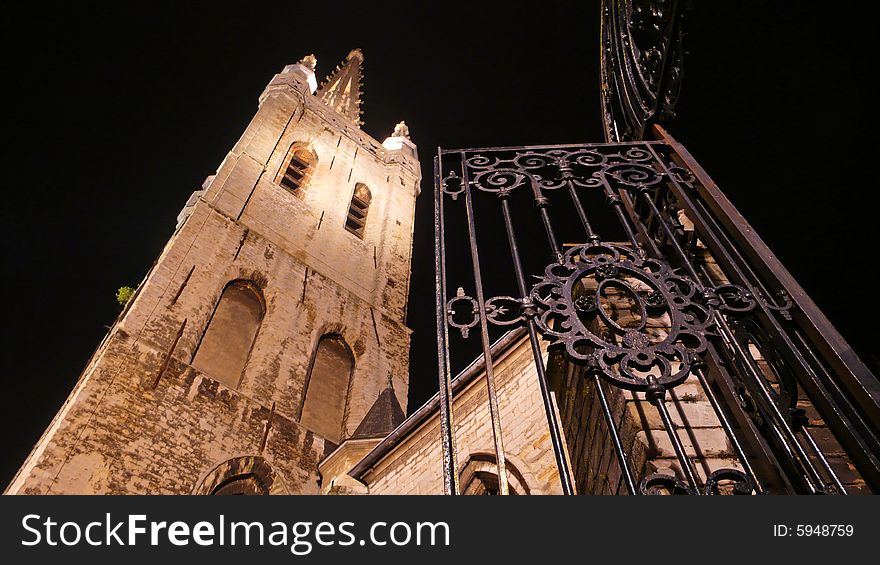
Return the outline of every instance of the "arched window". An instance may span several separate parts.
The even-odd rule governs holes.
[[[250,281],[237,280],[228,284],[224,290],[193,358],[192,366],[231,387],[238,385],[264,314],[264,303],[262,294],[256,284]]]
[[[317,161],[317,157],[311,149],[304,145],[298,142],[292,144],[282,164],[276,177],[275,182],[301,198],[303,197]]]
[[[306,390],[299,423],[328,440],[338,444],[341,440],[343,433],[343,421],[349,384],[354,367],[354,357],[349,347],[340,335],[334,334],[326,334],[319,340],[306,383]]]
[[[193,490],[193,494],[202,495],[276,495],[289,494],[281,478],[274,470],[269,462],[259,456],[241,456],[224,461],[209,472],[197,483]]]
[[[267,487],[263,482],[260,477],[252,473],[241,475],[229,479],[220,484],[211,491],[210,495],[268,495],[269,491]]]
[[[361,183],[357,183],[351,201],[345,226],[347,230],[359,237],[363,238],[368,213],[371,200],[371,192],[365,184]]]
[[[494,455],[478,453],[471,456],[460,473],[461,494],[466,495],[497,495],[501,492]],[[529,494],[529,490],[524,479],[520,473],[508,460],[505,467],[508,479],[508,494],[513,495]]]

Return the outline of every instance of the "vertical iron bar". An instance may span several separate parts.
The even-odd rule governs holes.
[[[710,373],[714,381],[719,384],[719,396],[725,405],[729,408],[736,425],[739,427],[740,439],[748,443],[748,448],[753,450],[754,456],[750,462],[757,467],[764,481],[765,492],[782,493],[794,493],[794,487],[788,475],[782,472],[778,454],[766,443],[772,439],[759,431],[755,420],[748,413],[737,390],[732,373],[731,358],[722,355],[714,342],[709,342],[706,359],[710,364]],[[793,461],[793,457],[787,448],[783,439],[775,427],[770,426],[769,431],[774,440],[778,440],[788,458]],[[722,342],[722,349],[725,354],[729,354]]]
[[[702,387],[730,441],[744,470],[752,482],[755,490],[759,494],[764,494],[764,490],[759,481],[737,437],[736,436],[730,423],[723,411],[719,401],[710,387],[710,384],[701,368],[695,368],[693,372],[697,377]]]
[[[453,426],[453,406],[448,344],[447,302],[445,260],[445,242],[443,204],[442,169],[441,151],[439,147],[434,166],[435,189],[434,216],[435,250],[436,319],[437,329],[440,414],[441,439],[444,476],[444,494],[455,495],[459,493]]]
[[[824,454],[815,442],[807,430],[802,428],[801,431],[829,475],[844,495],[846,491],[836,474],[830,466]],[[796,356],[814,379],[818,380],[812,369],[805,366],[805,361],[797,352]],[[711,282],[711,278],[705,266],[701,266],[701,270],[705,279]],[[785,343],[794,346],[786,338]],[[835,410],[838,417],[842,418],[844,417]]]
[[[800,431],[810,446],[837,487],[842,495],[848,494],[842,482],[834,471],[823,452],[821,450],[806,427],[802,427]]]
[[[761,308],[797,363],[807,374],[813,382],[821,386],[821,380],[806,360],[785,331],[780,326],[765,304],[759,300]],[[725,254],[727,261],[732,267],[741,282],[754,294],[756,289],[751,285],[753,281],[759,286],[761,291],[768,297],[772,295],[751,269],[747,262],[740,260],[750,276],[741,271],[738,264],[727,253],[727,249],[720,247]],[[680,187],[663,161],[653,147],[647,146],[670,180],[677,197],[683,200],[683,204],[697,213],[697,220],[704,225],[708,225],[702,211],[698,210],[688,196]],[[822,452],[812,439],[808,431],[804,429],[804,436],[832,479],[845,495],[845,490]],[[652,212],[661,224],[668,237],[672,237],[671,232],[666,224],[659,215],[659,211],[654,204]],[[704,265],[700,268],[707,283],[712,284],[712,279]],[[793,439],[796,444],[795,448],[799,453],[804,450],[793,434]],[[831,405],[836,415],[842,418],[838,407]],[[829,396],[828,390],[820,390],[825,396]],[[751,366],[751,358],[744,361]],[[810,348],[806,346],[806,351],[813,352]],[[715,229],[721,233],[716,224]],[[735,252],[735,247],[729,246]],[[808,459],[806,461],[812,466]]]
[[[823,489],[822,481],[797,438],[773,400],[760,375],[753,365],[753,358],[745,353],[722,315],[713,311],[715,320],[723,336],[726,334],[728,347],[731,347],[734,354],[742,360],[762,394],[772,414],[777,420],[777,424],[781,429],[779,430],[789,447],[794,450],[795,456],[806,473],[806,477],[811,484],[811,490]],[[656,220],[682,264],[696,284],[703,289],[700,277],[683,248],[662,216],[648,189],[643,188],[639,191],[648,206],[651,213]]]
[[[871,423],[880,421],[880,384],[871,372],[846,343],[834,327],[761,239],[684,147],[661,127],[654,124],[654,128],[658,135],[673,151],[677,160],[685,165],[699,181],[696,189],[701,199],[713,213],[719,223],[729,231],[733,240],[759,271],[784,289],[791,298],[800,313],[799,325],[809,338],[821,345],[821,357],[834,368],[834,375]],[[880,484],[880,468],[875,461],[869,470],[876,484]],[[869,446],[875,454],[880,453],[880,446],[876,442]]]
[[[809,379],[801,382],[810,393],[811,385],[813,393],[824,397],[834,415],[847,430],[854,428],[858,430],[852,437],[858,454],[862,454],[874,468],[878,468],[877,460],[871,453],[867,443],[872,440],[876,446],[877,438],[861,414],[852,404],[833,377],[827,373],[810,345],[796,328],[791,334],[799,341],[801,348],[794,343],[789,334],[781,325],[764,301],[759,299],[757,303],[777,336]],[[772,294],[742,256],[702,203],[692,201],[685,191],[681,190],[673,179],[673,185],[677,190],[677,195],[695,216],[692,220],[698,221],[705,229],[714,232],[706,238],[707,243],[714,245],[738,278],[735,282],[742,284],[754,295],[759,295],[758,291],[768,298],[772,299]],[[801,349],[812,358],[813,364],[809,363],[802,353]],[[710,282],[711,278],[703,266],[704,277]],[[814,370],[814,365],[821,370],[822,374]],[[833,424],[835,418],[825,418]]]
[[[812,348],[796,328],[791,334],[800,342],[801,349],[793,342],[789,334],[780,324],[763,300],[757,300],[758,304],[775,332],[810,380],[803,383],[809,391],[811,381],[816,392],[826,397],[829,407],[833,411],[836,418],[843,422],[848,429],[855,428],[868,439],[877,442],[876,437],[858,410],[854,408],[834,378],[827,374]],[[772,294],[738,251],[711,215],[701,203],[692,201],[688,195],[673,180],[673,185],[677,188],[678,195],[695,215],[693,219],[717,233],[718,240],[714,242],[716,247],[721,250],[721,255],[731,267],[741,283],[755,296],[757,289],[770,300]],[[864,439],[855,434],[854,439],[867,458],[873,460],[876,467],[876,460],[872,457]],[[802,354],[801,347],[812,359],[814,364],[822,371],[823,375],[819,374]],[[712,281],[704,266],[703,268],[705,279]],[[712,243],[712,238],[707,238],[707,242]],[[744,270],[740,270],[740,262]]]
[[[586,234],[588,240],[592,243],[598,242],[599,238],[593,229],[575,189],[574,184],[571,180],[566,181],[571,198]]]
[[[480,332],[484,356],[488,399],[496,456],[496,460],[499,484],[499,494],[508,495],[508,485],[500,417],[496,393],[493,360],[491,354],[485,303],[476,234],[473,203],[465,153],[460,153],[462,176],[462,183],[464,189],[469,241],[475,285],[475,290],[480,320]]]
[[[744,363],[753,381],[757,384],[765,403],[776,420],[779,431],[794,452],[796,458],[804,471],[813,491],[821,490],[824,486],[820,476],[811,462],[779,408],[774,401],[759,369],[754,366],[754,360],[743,348],[741,344],[737,341],[724,317],[716,313],[714,318],[727,345]]]
[[[676,196],[685,207],[696,216],[691,219],[700,223],[707,230],[714,232],[705,240],[720,250],[722,257],[734,272],[739,282],[745,286],[753,295],[757,295],[759,290],[767,299],[772,299],[773,294],[744,259],[711,215],[700,202],[700,208],[679,185],[672,175],[669,169],[652,146],[648,147],[669,178]],[[790,353],[823,395],[829,398],[829,389],[835,389],[839,393],[833,399],[846,401],[833,379],[829,379],[831,387],[816,373],[787,333],[780,325],[763,300],[757,300],[758,304],[775,331]],[[815,357],[811,347],[801,339],[804,350]],[[713,282],[704,265],[702,269],[705,280]],[[839,408],[832,404],[831,408],[839,418],[843,418]],[[855,412],[855,419],[861,423],[861,415]],[[795,336],[800,337],[799,332],[795,331]],[[721,238],[727,241],[722,242]]]
[[[861,434],[865,435],[867,439],[877,442],[877,437],[871,429],[862,414],[850,402],[845,393],[840,387],[838,383],[829,373],[815,353],[803,334],[798,329],[794,329],[793,335],[798,341],[809,356],[813,365],[819,368],[824,376],[820,381],[828,392],[838,403],[847,408],[847,417],[858,427]],[[865,451],[867,452],[867,447],[864,447]]]
[[[636,495],[638,492],[635,485],[635,481],[630,467],[626,452],[623,446],[608,402],[598,374],[594,371],[590,371],[594,386],[600,402],[604,417],[606,421],[626,487],[630,495]],[[585,210],[577,194],[574,184],[570,179],[566,181],[570,196],[588,239],[592,243],[598,242],[599,238],[593,229]],[[566,165],[567,170],[559,169],[564,174],[570,174],[571,170]]]
[[[507,194],[500,194],[503,215],[514,269],[517,281],[517,285],[523,302],[523,313],[527,321],[527,326],[541,394],[550,433],[551,441],[561,481],[563,493],[569,495],[574,494],[573,482],[561,436],[559,423],[555,411],[547,382],[544,364],[534,320],[535,311],[532,305],[526,285],[515,235],[511,219]]]
[[[652,214],[655,218],[678,256],[680,260],[690,276],[697,285],[702,286],[699,275],[691,263],[689,258],[672,231],[662,216],[648,189],[642,189],[641,193],[644,199],[647,203]]]
[[[640,192],[657,222],[678,256],[681,262],[688,272],[696,285],[703,287],[700,277],[686,253],[677,240],[674,234],[662,216],[648,189],[642,189]],[[713,394],[699,370],[697,370],[698,376],[708,397],[711,394],[715,402],[711,402],[729,437],[734,437],[729,425],[719,407],[717,407]],[[736,450],[754,483],[756,489],[761,489],[737,441],[734,440]],[[665,424],[668,428],[671,424],[662,396],[657,401],[657,405]],[[682,449],[679,443],[674,443],[678,440],[677,433],[670,428],[670,437],[673,441],[677,452]],[[682,450],[678,457],[685,455]],[[659,160],[654,152],[655,159]],[[692,480],[692,474],[688,480]],[[719,314],[716,318],[721,318]]]
[[[530,176],[530,182],[534,197],[534,203],[539,212],[551,251],[551,256],[558,262],[562,262],[562,256],[558,242],[551,224],[549,214],[547,210],[549,206],[549,199],[543,195],[534,178]]]
[[[647,226],[640,222],[636,223],[636,229],[642,237],[647,255],[655,258],[662,259],[663,255],[660,251],[654,239],[648,233]],[[635,212],[634,203],[630,196],[627,192],[622,191],[620,195],[622,202],[622,206],[629,217],[634,219],[639,217]]]
[[[759,282],[764,280],[785,290],[791,298],[796,328],[794,332],[785,327],[780,339],[802,339],[797,335],[801,331],[810,339],[800,344],[807,355],[818,356],[822,362],[817,364],[821,384],[805,378],[801,384],[858,467],[860,474],[874,487],[880,484],[880,444],[876,422],[880,422],[880,387],[871,372],[846,343],[834,327],[720,190],[714,182],[683,146],[660,127],[655,125],[655,132],[671,150],[671,159],[692,172],[697,181],[688,187],[694,192],[697,204],[705,211],[705,216],[714,223],[708,232],[717,231],[725,246]],[[837,398],[838,406],[834,406],[834,397],[829,398],[821,383],[830,390],[838,389],[844,393],[843,398]],[[775,331],[780,332],[774,311],[768,315]],[[843,409],[850,421],[828,412],[836,412],[838,407]],[[867,424],[866,428],[858,429],[860,424]]]
[[[655,377],[648,377],[649,388],[646,392],[646,398],[657,408],[672,444],[678,459],[688,483],[695,493],[699,494],[699,488],[697,480],[689,458],[686,453],[683,445],[674,426],[665,403],[665,388],[657,383]]]
[[[603,176],[602,181],[604,188],[606,199],[612,207],[631,244],[634,249],[641,249],[636,236],[623,209],[623,204],[621,196],[615,192],[606,179]]]
[[[598,375],[595,371],[591,371],[593,383],[598,395],[605,419],[608,426],[611,437],[622,473],[626,484],[627,489],[630,495],[637,495],[638,493],[626,453],[621,442],[619,434],[612,414]]]

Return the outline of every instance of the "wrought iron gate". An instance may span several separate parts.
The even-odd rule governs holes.
[[[816,410],[868,489],[880,491],[880,385],[686,150],[656,125],[657,140],[599,144],[439,150],[435,162],[435,232],[436,302],[441,423],[446,494],[458,492],[451,381],[457,362],[483,356],[501,494],[507,491],[503,430],[499,415],[491,346],[500,331],[522,326],[531,348],[563,489],[569,495],[575,491],[542,351],[542,340],[595,388],[627,493],[717,493],[720,481],[729,483],[734,493],[847,493],[846,481],[826,456],[824,442],[815,437],[804,407]],[[701,481],[670,417],[667,394],[689,378],[697,378],[740,463],[741,469],[719,469]],[[648,474],[633,466],[610,410],[608,395],[617,390],[631,391],[649,401],[661,418],[679,464],[680,476]]]

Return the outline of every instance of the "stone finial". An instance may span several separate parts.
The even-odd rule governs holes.
[[[393,136],[396,137],[403,137],[410,140],[410,132],[408,127],[405,121],[401,121],[394,127]]]
[[[392,388],[393,390],[393,375],[391,371],[388,371],[387,376],[387,388]]]
[[[362,51],[360,48],[356,48],[352,50],[351,50],[347,57],[347,60],[350,61],[354,58],[356,58],[362,61],[364,60],[364,56]]]
[[[314,54],[309,54],[301,59],[300,62],[311,70],[315,72],[317,60]]]

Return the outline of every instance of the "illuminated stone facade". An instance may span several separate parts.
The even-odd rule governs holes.
[[[405,417],[408,390],[410,330],[405,326],[415,204],[422,178],[416,148],[403,121],[382,144],[360,130],[360,85],[363,54],[357,49],[317,88],[314,56],[284,68],[265,88],[255,118],[216,171],[185,203],[173,236],[86,367],[69,397],[6,491],[13,494],[442,494],[442,460],[437,396]],[[531,349],[521,329],[507,334],[492,347],[510,492],[517,494],[558,494],[562,491]],[[580,367],[545,349],[543,355],[578,494],[622,494],[626,491],[594,389]],[[463,494],[492,494],[499,490],[485,373],[478,359],[455,379],[453,413],[459,487]],[[670,404],[671,417],[701,480],[715,470],[741,468],[700,383],[693,377],[676,389]],[[610,407],[637,480],[654,473],[681,475],[668,434],[642,394],[607,388]],[[852,467],[806,398],[799,403],[843,474]],[[706,263],[718,282],[725,282],[709,255]],[[865,482],[850,476],[847,488],[862,489]],[[662,333],[669,329],[661,324],[650,329]],[[684,230],[694,230],[685,216]]]
[[[217,492],[319,493],[318,462],[341,440],[353,434],[378,398],[390,386],[399,408],[406,410],[410,330],[405,326],[415,201],[419,191],[420,171],[416,148],[406,135],[391,136],[382,144],[359,129],[360,82],[363,54],[357,49],[317,89],[312,56],[277,73],[259,98],[259,109],[238,143],[181,212],[177,229],[84,371],[69,397],[8,488],[7,493],[166,493]],[[341,367],[347,372],[330,386],[321,386],[328,371]],[[352,200],[357,185],[368,187],[369,203]],[[318,350],[322,338],[345,345]],[[301,146],[308,150],[291,162],[291,149]],[[304,413],[314,414],[312,428],[304,424]]]

